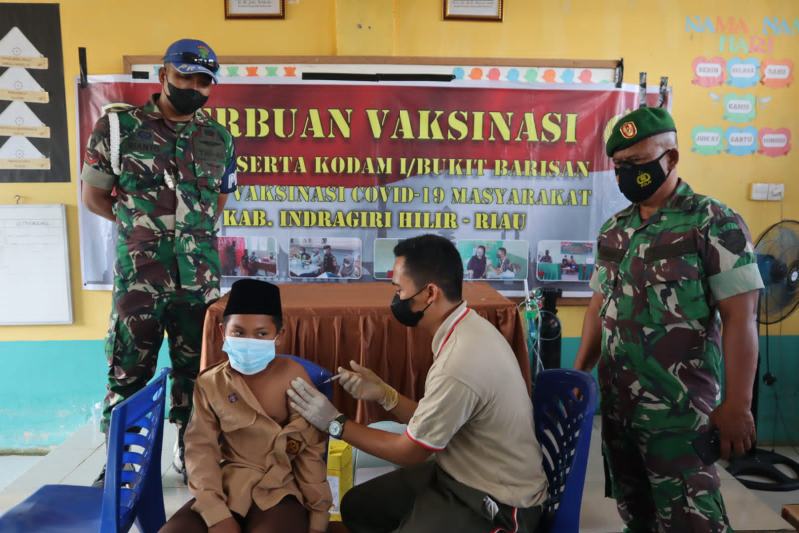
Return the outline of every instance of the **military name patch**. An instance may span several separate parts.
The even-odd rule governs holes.
[[[159,146],[156,142],[155,135],[151,130],[143,129],[139,129],[135,134],[128,138],[125,144],[126,151],[133,152],[139,152],[145,155],[152,154],[159,150]]]
[[[652,246],[645,251],[644,258],[645,263],[649,263],[660,260],[674,258],[680,258],[686,255],[697,252],[697,246],[695,241],[690,238],[685,238],[674,243]]]
[[[610,262],[615,263],[620,263],[625,257],[628,250],[620,248],[616,248],[609,246],[603,245],[599,245],[598,252],[598,260]]]
[[[626,139],[631,139],[637,135],[637,128],[634,122],[630,121],[625,123],[621,126],[620,131],[621,135]]]

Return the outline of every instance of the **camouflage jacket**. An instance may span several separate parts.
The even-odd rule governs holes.
[[[596,268],[590,287],[604,296],[600,314],[602,326],[602,354],[599,371],[604,403],[609,401],[615,416],[630,422],[643,424],[648,428],[669,428],[695,424],[697,411],[708,414],[718,402],[721,367],[720,320],[717,311],[718,301],[763,287],[747,227],[735,212],[711,198],[695,194],[686,182],[681,182],[667,204],[645,222],[641,218],[637,206],[633,205],[617,214],[603,225],[598,240]]]
[[[236,188],[235,157],[232,135],[200,109],[189,123],[177,124],[164,119],[155,103],[158,95],[154,95],[146,105],[118,112],[120,128],[120,175],[114,175],[110,159],[109,122],[107,115],[99,119],[87,145],[81,180],[95,187],[116,191],[115,213],[118,223],[117,262],[115,269],[115,286],[146,285],[148,290],[171,291],[179,288],[204,294],[207,300],[218,296],[220,267],[216,243],[215,214],[219,194],[232,192]]]

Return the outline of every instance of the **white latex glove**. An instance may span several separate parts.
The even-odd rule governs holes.
[[[320,431],[327,433],[330,423],[341,414],[327,398],[324,394],[308,383],[301,378],[295,378],[291,383],[291,387],[287,391],[290,407],[294,410]]]
[[[344,389],[355,399],[377,402],[387,410],[391,410],[396,406],[397,398],[397,394],[395,390],[387,384],[371,370],[358,364],[354,361],[350,361],[351,371],[339,366],[338,370],[341,375],[339,382]]]
[[[350,361],[351,371],[339,366],[338,371],[341,375],[339,382],[342,387],[355,399],[379,402],[385,397],[384,382],[373,372],[367,368],[358,365],[355,361]]]

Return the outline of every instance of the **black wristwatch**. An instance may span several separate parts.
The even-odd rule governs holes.
[[[341,414],[329,423],[328,430],[329,435],[335,438],[340,439],[343,433],[344,429],[344,425],[347,419],[345,415]]]

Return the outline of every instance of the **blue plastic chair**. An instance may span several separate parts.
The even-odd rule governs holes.
[[[165,368],[147,386],[116,406],[112,411],[108,440],[107,468],[104,488],[64,485],[45,485],[32,495],[0,517],[0,533],[82,533],[97,532],[106,533],[127,532],[135,521],[141,533],[155,533],[164,525],[165,517],[161,479],[161,461],[166,385],[169,369]]]
[[[593,419],[597,404],[597,386],[591,374],[572,370],[554,369],[541,372],[535,382],[533,399],[536,436],[542,448],[544,469],[549,483],[549,495],[539,527],[537,532],[577,533],[579,529],[581,502],[587,466]],[[580,394],[575,394],[575,388]]]

